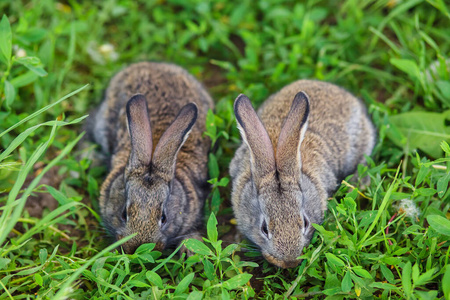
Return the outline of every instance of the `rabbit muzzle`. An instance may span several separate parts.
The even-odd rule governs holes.
[[[284,269],[293,268],[299,265],[302,260],[294,258],[294,259],[283,260],[276,257],[266,252],[262,252],[263,257],[270,263],[276,266]]]
[[[153,241],[145,241],[141,238],[140,237],[141,233],[138,233],[138,235],[134,237],[125,243],[120,246],[126,254],[133,254],[140,245],[147,243],[151,243]],[[154,242],[155,244],[154,251],[161,251],[165,248],[165,244],[161,241]],[[117,239],[119,240],[125,237],[121,235],[117,235]]]

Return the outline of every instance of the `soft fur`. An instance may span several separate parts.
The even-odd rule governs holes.
[[[144,243],[156,243],[156,249],[160,250],[169,245],[177,244],[184,238],[197,236],[197,231],[201,223],[203,206],[207,193],[207,157],[210,146],[210,139],[201,136],[205,129],[206,112],[213,107],[213,101],[201,84],[183,69],[174,65],[162,63],[143,62],[129,66],[113,77],[106,91],[105,99],[91,121],[90,134],[110,158],[110,171],[101,188],[100,209],[104,225],[114,238],[119,239],[134,233],[138,234],[122,246],[127,253],[133,253],[138,246]]]
[[[301,80],[288,85],[265,101],[256,114],[247,96],[241,95],[236,99],[234,108],[239,129],[244,142],[237,151],[230,165],[230,173],[233,181],[232,200],[234,211],[240,231],[262,249],[263,256],[271,263],[283,268],[297,267],[303,247],[308,246],[314,230],[310,223],[322,224],[327,204],[327,200],[336,190],[342,179],[356,171],[358,164],[365,162],[364,155],[370,155],[374,146],[376,133],[362,102],[343,89],[329,83],[309,80]]]

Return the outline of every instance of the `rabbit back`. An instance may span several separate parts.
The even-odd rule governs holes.
[[[342,179],[355,172],[358,164],[365,162],[364,155],[370,155],[375,143],[376,131],[367,114],[366,108],[362,102],[346,90],[333,84],[327,82],[311,80],[300,80],[290,84],[268,98],[257,111],[268,133],[274,149],[277,149],[278,140],[283,123],[289,111],[293,99],[299,91],[304,91],[310,98],[310,113],[308,119],[308,126],[300,150],[302,162],[302,173],[307,176],[320,187],[324,188],[322,198],[331,196]],[[325,211],[326,202],[321,205]]]

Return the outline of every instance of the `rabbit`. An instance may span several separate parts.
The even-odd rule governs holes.
[[[298,258],[309,243],[314,232],[312,223],[321,224],[327,207],[327,200],[337,189],[342,179],[356,172],[357,165],[365,162],[365,155],[370,155],[374,146],[376,137],[375,128],[368,116],[364,104],[345,90],[333,84],[314,80],[299,80],[288,85],[268,98],[262,105],[256,114],[248,97],[242,94],[237,97],[234,104],[234,110],[238,126],[243,142],[236,152],[230,164],[230,174],[232,181],[232,190],[231,201],[239,230],[250,240],[261,248],[262,255],[269,263],[282,268],[293,268],[301,262]]]
[[[109,157],[109,173],[101,187],[99,205],[103,224],[109,233],[117,240],[134,233],[138,234],[122,245],[122,249],[127,253],[132,253],[143,243],[155,243],[155,249],[160,251],[165,248],[175,246],[184,239],[190,237],[199,238],[198,230],[201,226],[203,206],[209,190],[207,179],[207,163],[211,140],[201,136],[204,131],[207,111],[215,107],[212,98],[197,80],[185,70],[178,66],[166,63],[140,62],[129,66],[118,73],[111,79],[103,101],[89,125],[90,134],[101,147],[102,152]]]

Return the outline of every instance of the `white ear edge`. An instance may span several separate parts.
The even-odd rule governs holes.
[[[130,121],[128,116],[127,114],[126,119],[127,119],[126,124],[128,135],[131,139],[131,133],[129,125]]]
[[[248,142],[247,137],[243,128],[237,120],[237,127],[243,140],[243,141],[248,148],[250,156],[251,161],[255,161],[255,158],[251,146],[250,148],[250,144]],[[252,165],[252,172],[254,171]]]
[[[297,160],[299,163],[299,172],[301,172],[302,166],[301,153],[300,149],[306,133],[308,126],[308,119],[302,127],[300,134],[300,141],[298,145],[297,154]]]
[[[178,150],[179,151],[181,149],[188,138],[192,130],[193,126],[192,127],[185,135],[182,142],[181,143],[181,144]],[[177,156],[178,154],[178,153],[177,151]]]

